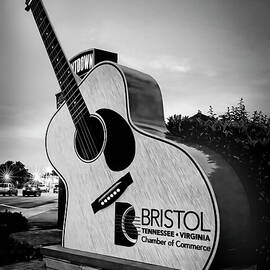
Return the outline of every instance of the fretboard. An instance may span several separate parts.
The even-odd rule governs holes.
[[[64,53],[55,33],[43,4],[41,0],[32,0],[30,8],[31,10],[47,52],[51,63],[55,73],[63,95],[74,123],[76,125],[83,115],[87,112],[87,108],[79,89],[78,85],[71,67]]]

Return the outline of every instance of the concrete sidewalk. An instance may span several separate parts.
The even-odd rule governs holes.
[[[57,244],[61,244],[62,231],[58,229],[36,229],[38,230],[33,230],[22,232],[14,233],[10,236],[15,240],[21,243],[27,243],[33,247],[33,256],[36,258],[40,257],[40,248],[43,246],[53,245]],[[33,260],[25,261],[12,264],[3,266],[0,267],[0,270],[37,270],[46,269],[45,264],[41,259],[35,259]]]
[[[52,209],[56,209],[56,211],[58,207],[57,202],[53,203],[49,203],[42,205],[30,208],[24,208],[18,207],[2,204],[0,206],[4,209],[1,209],[1,211],[8,210],[6,211],[13,212],[17,212],[21,213],[27,218],[29,218],[46,212]]]
[[[58,210],[56,207],[45,212],[39,213],[41,214],[32,215],[32,216],[28,218],[28,221],[30,226],[30,230],[41,229],[46,229],[55,228],[57,227],[58,215]]]
[[[40,254],[40,248],[43,246],[61,244],[62,231],[57,228],[57,219],[58,211],[57,207],[53,207],[46,205],[43,207],[35,207],[38,209],[29,209],[28,213],[29,230],[24,232],[19,232],[11,234],[10,237],[14,239],[16,242],[23,243],[28,243],[33,249],[33,258],[39,258]],[[37,270],[46,269],[44,261],[37,259],[33,259],[35,260],[25,261],[3,266],[0,266],[0,270]]]
[[[0,266],[0,270],[44,270],[46,269],[45,264],[42,260],[31,260],[33,261],[26,262],[22,262],[14,264],[8,265],[1,267]]]
[[[11,234],[11,237],[16,240],[20,242],[26,242],[30,245],[35,249],[38,249],[43,246],[61,244],[62,231],[58,229],[45,229],[40,230],[32,230],[23,232],[19,232]]]

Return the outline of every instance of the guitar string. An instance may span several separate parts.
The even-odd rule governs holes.
[[[40,30],[41,37],[42,37],[44,41],[45,47],[49,49],[49,45],[50,47],[52,43],[53,43],[55,39],[55,34],[52,39],[49,43],[50,44],[46,44],[47,39],[53,32],[52,28],[51,31],[50,35],[46,37],[46,39],[43,38],[41,31],[43,31],[38,22],[39,22],[38,18],[42,13],[44,11],[42,6],[41,6],[39,1],[36,1],[36,5],[33,10],[33,8],[31,8],[31,9],[37,24],[37,25]],[[78,143],[80,146],[80,147],[84,153],[84,155],[87,155],[86,149],[83,147],[83,143],[80,137],[78,137]],[[50,24],[48,18],[45,15],[45,19],[44,20],[47,18],[48,21],[48,25]],[[38,16],[37,14],[38,12]],[[49,56],[50,58],[50,55]]]
[[[41,36],[45,33],[49,34],[47,32],[47,30],[50,25],[49,22],[46,27],[42,30],[43,32],[42,31]],[[48,37],[47,35],[46,39]],[[51,32],[50,35],[52,32],[51,30]]]
[[[79,139],[80,137],[82,141],[84,140],[92,156],[96,155],[95,154],[95,147],[93,147],[94,141],[92,138],[91,133],[89,130],[88,126],[86,122],[85,117],[81,117],[77,123],[78,127],[79,127],[78,132],[77,134]],[[76,86],[74,92],[79,91],[79,90],[76,84]],[[86,155],[86,159],[92,159],[87,155]],[[71,113],[72,117],[73,116],[75,115]],[[82,139],[81,137],[80,135],[82,135]],[[73,86],[72,90],[74,88]],[[80,129],[81,132],[79,132]],[[70,111],[72,110],[71,108]],[[83,100],[82,98],[81,100]],[[91,142],[92,140],[92,144]],[[83,106],[83,103],[82,104]],[[73,119],[74,121],[74,118]]]
[[[90,149],[92,156],[98,155],[98,152],[95,141],[93,138],[89,129],[89,125],[87,125],[84,115],[86,113],[82,112],[85,110],[89,113],[86,106],[84,106],[84,101],[82,96],[77,85],[76,84],[75,89],[71,95],[66,99],[67,102],[70,101],[71,97],[75,96],[74,100],[77,102],[75,103],[81,103],[77,109],[74,105],[73,108],[70,108],[70,112],[73,117],[73,120],[76,121],[77,117],[79,118],[79,121],[75,122],[76,125],[76,123],[80,123],[80,124],[82,128],[83,136],[85,137],[85,141],[90,145],[89,151]],[[69,95],[71,91],[69,89],[68,95]],[[82,117],[78,117],[80,113]],[[71,81],[68,85],[72,82],[72,76]],[[68,86],[64,87],[68,89]],[[79,98],[77,101],[75,99]],[[73,89],[74,87],[70,88]],[[77,114],[77,116],[76,117],[76,112]],[[75,114],[75,119],[74,117]]]
[[[80,121],[84,119],[83,118],[79,119],[81,120],[76,123],[78,127],[77,132],[77,139],[78,139],[80,143],[79,142],[80,147],[83,152],[83,154],[86,158],[84,159],[89,159],[88,151],[89,152],[90,152],[92,156],[94,156],[94,152],[93,148],[89,139],[89,137],[92,137],[90,132],[89,136],[87,136],[87,131],[85,132],[84,133],[86,124],[84,125],[83,125],[85,121]],[[66,95],[67,95],[70,93],[68,92]],[[69,106],[67,102],[67,106],[71,107]],[[73,86],[72,90],[74,88]],[[77,88],[76,86],[75,90]],[[72,113],[71,116],[73,116]],[[74,121],[74,118],[73,119]]]
[[[84,124],[85,127],[87,127],[86,132],[87,134],[89,131],[89,135],[94,144],[93,144],[95,147],[95,143],[92,138],[90,130],[89,130],[85,121],[84,115],[83,114],[80,118],[79,116],[79,120],[81,120],[82,117],[82,121],[79,122],[83,124]],[[41,3],[41,9],[40,14],[42,11],[43,7],[41,2],[40,1],[36,1],[37,4],[36,5],[35,9],[37,8],[39,3]],[[48,50],[51,43],[52,45],[54,41],[56,37],[57,36],[54,36],[48,47]],[[113,181],[112,176],[110,175],[107,176]],[[80,139],[80,142],[78,142],[82,145],[83,144]],[[36,20],[37,24],[38,26],[38,20]],[[47,17],[45,13],[45,18]],[[33,9],[32,12],[34,15]],[[44,28],[43,31],[44,32],[45,32]],[[61,70],[63,68],[62,66]],[[84,130],[83,127],[82,130]],[[84,149],[84,147],[81,148]],[[49,37],[51,34],[50,32],[50,34]],[[64,90],[66,90],[65,88]],[[41,34],[42,36],[42,33]],[[55,68],[56,70],[56,67]],[[60,81],[59,82],[60,84]],[[60,86],[61,88],[61,85]]]
[[[53,58],[52,58],[51,62],[54,62],[56,59],[55,69],[57,66],[60,62],[60,60],[62,60],[64,56],[61,54],[61,50],[59,50],[55,55],[52,53]],[[57,47],[57,46],[54,48],[54,51]]]
[[[75,103],[74,102],[74,107],[70,109],[70,113],[73,115],[76,115],[77,112],[77,115],[81,114],[86,107],[84,105],[83,98],[80,93],[77,93],[77,94],[74,99],[73,99]],[[76,104],[80,104],[76,107],[75,106]],[[77,89],[74,91],[78,91]],[[73,93],[72,94],[73,96]]]
[[[32,11],[33,12],[34,12],[38,5],[38,1],[34,0],[33,0],[30,5],[32,5],[30,7]],[[35,7],[33,6],[36,1],[36,6]]]
[[[85,159],[88,159],[88,155],[89,155],[86,146],[85,148],[85,143],[83,141],[83,137],[82,139],[78,130],[77,131],[77,138],[80,149],[82,152],[82,153],[78,153],[81,155],[82,154],[83,157],[85,157]],[[78,149],[77,150],[78,152]]]
[[[60,78],[59,76],[59,82],[61,82],[60,86],[61,85],[64,85],[69,78],[71,76],[72,76],[71,72],[68,72],[68,75],[65,74],[65,69],[61,76]],[[62,70],[64,65],[60,68],[59,73],[60,75],[60,70]],[[65,75],[66,77],[63,82],[62,80]],[[67,84],[66,88],[68,86]],[[68,101],[67,99],[66,101]]]
[[[90,145],[94,147],[92,148],[93,150],[94,155],[96,155],[97,156],[99,152],[97,149],[96,144],[93,137],[91,135],[91,131],[89,129],[89,124],[88,126],[85,120],[85,117],[82,116],[82,120],[83,118],[82,122],[84,126],[86,131],[88,131],[90,136],[90,137],[87,136],[87,132],[86,133],[86,137],[90,139],[91,142],[92,140],[92,144],[90,141]],[[87,112],[85,113],[89,113],[87,107],[85,106]],[[79,92],[79,87],[78,90]],[[84,105],[84,100],[83,103]],[[83,98],[82,99],[83,101]],[[104,141],[104,138],[103,139]]]
[[[43,28],[43,24],[47,19],[47,23],[49,26],[49,21],[47,17],[42,15],[40,18],[39,17],[42,13],[43,9],[41,5],[41,9],[38,9],[39,4],[38,1],[33,11],[32,12],[35,18],[42,38],[43,38],[45,46],[49,49],[49,45],[50,46],[54,43],[55,37],[55,35],[52,39],[49,44],[50,45],[46,44],[46,41],[53,31],[51,28],[51,33],[45,37],[43,35],[48,26],[47,27],[45,23],[45,31]],[[92,137],[90,132],[85,123],[84,126],[82,126],[81,130],[84,131],[84,127],[86,130],[86,132],[84,132],[83,136],[85,140],[85,144],[84,141],[83,143],[83,138],[82,139],[79,132],[77,137],[78,141],[78,145],[81,149],[82,153],[86,158],[87,159],[91,159],[91,156],[89,156],[87,150],[86,152],[87,147],[88,149],[93,157],[94,157],[95,154],[91,143],[89,139],[87,141],[87,138]],[[51,61],[53,65],[54,60],[57,59],[58,54],[62,52],[61,51],[60,49],[55,55],[55,50],[58,46],[58,42],[53,48],[54,45],[52,45],[52,49],[53,49],[50,53],[48,50],[49,57]],[[58,73],[58,69],[57,67],[59,63],[56,65],[54,65],[54,67],[56,74]],[[35,15],[35,12],[37,8],[38,15]],[[91,139],[92,143],[95,143],[93,139]],[[62,57],[59,62],[61,63]],[[43,18],[43,21],[40,19],[41,18]],[[60,80],[59,82],[59,83],[61,87]],[[86,142],[86,147],[85,146]]]
[[[94,139],[93,139],[90,131],[85,119],[87,116],[85,118],[83,114],[79,121],[75,123],[79,126],[79,130],[80,130],[83,137],[82,140],[84,139],[84,140],[87,145],[88,149],[93,157],[98,154]],[[73,90],[74,92],[79,91],[77,84],[76,86],[75,84],[75,90]],[[86,155],[88,159],[92,159],[87,155]],[[79,96],[80,92],[78,92],[78,95],[76,96]],[[73,112],[72,116],[73,118],[74,116],[74,114]],[[68,94],[71,92],[69,91],[67,94]],[[86,110],[88,113],[87,107]],[[70,88],[73,89],[74,87]],[[74,118],[72,119],[75,120]],[[82,100],[83,102],[83,99]]]
[[[84,116],[81,121],[80,120],[79,125],[81,125],[81,128],[82,134],[87,145],[90,146],[88,149],[91,153],[92,156],[94,157],[95,155],[95,147],[93,147],[94,143],[93,146],[90,140],[92,140],[94,142],[92,138],[91,134],[88,128],[88,124],[87,126]],[[90,136],[86,136],[88,135],[88,131]],[[96,155],[98,154],[96,150]],[[89,158],[89,159],[93,159],[93,158]]]
[[[79,121],[76,122],[77,127],[77,139],[79,139],[80,145],[81,150],[85,150],[83,151],[84,155],[84,159],[89,160],[93,159],[94,156],[98,154],[97,148],[96,147],[95,142],[91,134],[91,132],[89,129],[89,124],[88,126],[86,122],[86,118],[85,114],[80,117],[79,116]],[[71,117],[72,115],[74,120],[74,113],[72,114],[71,112]],[[72,109],[73,108],[70,108],[70,112]],[[90,155],[88,154],[89,152],[90,154]]]
[[[37,7],[39,6],[40,2],[39,0],[34,0],[31,4],[31,9],[33,14],[35,12]],[[42,10],[42,7],[40,11],[39,9],[39,14],[35,16],[37,17],[41,14]],[[33,8],[33,2],[36,2],[36,5],[34,9]]]
[[[89,129],[89,124],[88,126],[85,120],[85,116],[84,118],[82,114],[82,117],[80,117],[79,121],[82,133],[80,133],[78,134],[78,138],[82,137],[79,135],[82,134],[84,138],[84,140],[87,145],[88,149],[91,153],[92,156],[98,155],[98,152],[95,141],[94,140]],[[78,111],[81,106],[83,107],[81,111],[82,112],[84,108],[83,106],[83,102],[82,102],[80,106],[76,109],[76,108],[74,105],[71,109],[70,107],[70,112],[72,116],[76,113],[77,109]],[[78,96],[80,98],[78,102],[82,101],[84,100],[83,99],[79,92],[78,93],[75,98],[75,101]],[[66,87],[65,85],[64,92],[72,82],[73,76],[72,76],[70,81]],[[57,56],[61,51],[59,51],[56,55],[52,61],[52,63],[53,63]],[[85,147],[82,145],[83,143],[83,139],[81,139],[81,143],[81,147]],[[76,89],[78,92],[79,90],[76,86],[74,93],[76,93]],[[56,72],[58,76],[57,66],[55,66]],[[68,75],[65,81],[68,80],[69,78],[69,76]],[[69,92],[66,94],[70,94],[70,89]],[[62,61],[60,59],[60,61],[57,65]],[[70,97],[67,99],[70,100]],[[63,86],[65,82],[62,84]],[[73,89],[74,87],[70,88]],[[74,108],[75,110],[73,113]],[[87,157],[89,156],[87,155],[86,155]]]
[[[63,82],[61,82],[62,77],[66,74],[63,73],[59,79],[59,81],[60,85],[64,85],[66,81],[67,80],[68,80],[71,74],[70,72],[69,74]],[[70,101],[68,100],[74,97],[72,96],[76,94],[76,92],[75,90],[73,94],[72,92],[72,95],[65,101]],[[61,51],[60,51],[54,56],[53,60],[50,60],[53,62]],[[57,75],[60,74],[59,70],[55,72],[57,72]],[[62,56],[59,61],[61,62],[62,60]],[[64,66],[64,65],[60,68],[61,71],[62,69]],[[53,55],[54,54],[51,54],[51,58]],[[79,96],[78,94],[75,99]],[[71,80],[69,84],[72,82]],[[46,40],[48,37],[47,35]],[[66,88],[68,87],[67,85]],[[83,109],[82,110],[83,112]],[[71,112],[72,114],[72,111]]]
[[[55,58],[56,60],[58,56],[61,52],[61,50],[56,51],[56,53],[53,51],[57,48],[57,44],[56,44],[53,50],[49,53],[49,57],[51,58],[51,61],[54,65]],[[84,142],[83,144],[83,140],[80,135],[79,133],[77,137],[77,138],[79,141],[79,145],[82,151],[84,156],[87,156],[87,152],[85,148],[84,146],[83,148]],[[59,78],[59,82],[60,86],[65,84],[66,80],[70,77],[71,74],[69,72],[69,74],[63,83],[62,84]],[[45,45],[48,38],[51,34],[51,32],[49,36],[48,34],[45,38],[44,36],[44,41]],[[59,73],[60,74],[58,69],[57,66],[54,66],[57,75],[57,77]],[[60,54],[59,62],[60,64],[63,58],[63,55],[61,56]],[[40,25],[41,32],[42,31],[41,35],[43,38],[43,35],[44,31]],[[47,18],[45,17],[44,21],[47,19],[49,26],[49,22]],[[45,26],[45,28],[46,30],[48,26]],[[67,85],[66,87],[67,89],[69,85]],[[62,70],[62,66],[60,69]],[[63,66],[65,66],[64,64]],[[41,12],[40,13],[41,15]]]
[[[76,120],[76,118],[79,118],[78,122],[82,123],[82,126],[86,132],[83,134],[87,137],[88,137],[87,134],[89,132],[90,137],[89,139],[91,140],[90,145],[94,147],[90,147],[93,149],[93,156],[98,155],[99,151],[96,146],[96,143],[94,139],[91,134],[91,132],[89,129],[89,125],[86,124],[85,117],[84,118],[85,113],[89,113],[89,112],[86,106],[84,106],[84,101],[82,96],[80,92],[78,87],[76,87],[76,90],[78,90],[77,95],[75,90],[72,94],[67,100],[69,100],[76,94],[75,101],[77,97],[81,98],[78,100],[83,102],[82,103],[75,111],[70,110],[73,116],[75,115],[75,119],[73,120]],[[85,112],[83,111],[86,110]],[[77,117],[76,115],[77,113]],[[80,116],[81,114],[81,118]],[[104,138],[103,139],[104,141]]]
[[[82,116],[79,120],[79,125],[81,128],[85,143],[92,156],[94,156],[98,154],[98,150],[97,150],[95,141],[92,137],[91,132],[85,120],[85,117]],[[33,15],[35,15],[37,24],[40,31],[40,33],[48,50],[49,50],[49,46],[54,42],[55,38],[55,35],[52,39],[52,41],[47,46],[46,41],[48,37],[43,37],[43,33],[44,33],[48,26],[45,26],[45,31],[43,28],[42,30],[42,25],[47,18],[48,24],[50,24],[48,19],[47,16],[42,17],[44,16],[39,17],[42,13],[43,9],[42,5],[40,10],[36,7],[40,6],[38,1],[35,7],[32,11]],[[57,57],[60,52],[61,54],[61,46],[59,51],[54,56],[54,51],[58,46],[59,44],[57,43],[54,48],[53,45],[52,45],[52,49],[53,49],[50,53],[48,52],[49,56],[51,59],[52,64],[54,64],[53,61],[58,58]],[[83,140],[79,134],[78,133],[78,138],[80,146],[83,152],[84,146]],[[56,66],[55,64],[54,67],[55,71],[58,75],[57,67],[60,62],[61,64],[61,60],[57,60],[59,61]],[[37,8],[38,11],[38,15],[34,14]],[[70,83],[64,88],[64,92],[66,90]],[[86,149],[84,152],[88,158],[88,154],[86,154]],[[59,83],[61,87],[60,80],[59,82]],[[78,94],[76,98],[80,95]],[[40,20],[41,17],[43,20]],[[52,34],[50,33],[49,37]],[[81,113],[83,110],[82,108]]]
[[[87,159],[89,157],[85,148],[84,145],[83,139],[85,140],[86,146],[89,150],[90,151],[92,156],[94,156],[95,155],[93,147],[91,146],[94,141],[95,140],[92,140],[92,144],[88,138],[91,137],[92,137],[90,132],[85,123],[85,125],[80,125],[83,132],[83,137],[85,138],[81,138],[80,134],[81,134],[79,131],[77,138],[78,138],[80,147]],[[61,53],[61,50],[56,50],[59,46],[57,43],[51,52],[49,52],[49,56],[53,65],[55,60],[59,61],[57,65],[54,65],[54,68],[58,76],[58,66],[61,62],[63,58],[63,54],[62,56],[61,54],[59,60],[57,60],[58,55]],[[40,23],[39,27],[43,33],[45,31],[42,29],[42,25],[46,19],[47,19],[49,25],[49,22],[47,18],[45,16],[45,18],[41,24]],[[44,40],[46,46],[46,41],[48,37],[44,37],[47,38]],[[65,81],[67,80],[70,75],[68,75]],[[67,89],[69,85],[68,84],[65,88]],[[87,131],[85,132],[84,133],[84,128]],[[36,20],[40,22],[42,21],[40,20]],[[69,84],[73,81],[71,80]],[[44,27],[47,29],[47,26]],[[38,13],[41,14],[41,13],[42,12]],[[64,81],[63,85],[65,83]]]
[[[45,21],[46,20],[42,17],[38,18],[41,19],[38,21],[42,24],[40,24],[40,29],[42,26],[42,25]],[[46,17],[45,16],[45,18],[46,18]]]
[[[59,70],[59,72],[62,72],[62,70],[65,66],[65,63]],[[59,79],[60,80],[62,80],[62,76],[67,74],[64,73],[64,71]],[[67,70],[69,76],[71,74],[70,71],[71,70]]]

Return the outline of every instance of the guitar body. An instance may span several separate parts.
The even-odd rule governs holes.
[[[134,124],[131,117],[129,87],[139,87],[148,93],[147,87],[156,87],[159,92],[156,82],[149,76],[109,62],[103,62],[94,68],[81,83],[79,88],[89,112],[97,117],[104,127],[104,142],[100,155],[91,161],[84,161],[78,154],[76,148],[76,130],[66,105],[62,105],[51,120],[47,130],[46,139],[46,149],[49,160],[65,182],[67,197],[63,238],[63,246],[69,248],[131,260],[176,269],[208,269],[212,261],[216,251],[219,239],[219,216],[215,197],[208,179],[204,173],[190,155],[173,142],[146,132]],[[114,185],[120,180],[121,184]]]

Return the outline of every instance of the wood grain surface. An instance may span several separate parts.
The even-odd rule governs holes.
[[[125,170],[118,172],[111,171],[108,167],[103,154],[93,162],[82,162],[78,157],[74,149],[74,138],[75,128],[67,108],[65,104],[59,109],[52,119],[47,130],[46,139],[46,146],[48,157],[51,163],[65,181],[67,196],[63,242],[64,247],[136,261],[178,269],[208,269],[215,254],[219,238],[219,217],[217,205],[212,188],[206,176],[193,158],[176,144],[168,140],[149,134],[135,126],[131,120],[129,103],[128,78],[134,77],[133,86],[138,80],[138,87],[144,86],[143,79],[150,81],[143,73],[132,75],[133,71],[111,63],[102,63],[93,69],[82,83],[80,90],[91,114],[102,108],[110,109],[121,115],[129,124],[135,138],[136,152],[133,162]],[[210,247],[210,251],[199,250],[192,248],[172,246],[166,244],[173,239],[169,237],[157,236],[161,240],[167,241],[165,245],[152,244],[141,241],[142,232],[134,246],[127,247],[114,244],[115,205],[113,204],[94,215],[91,205],[92,202],[126,173],[130,172],[133,182],[117,201],[126,202],[134,206],[136,215],[140,216],[142,209],[168,209],[182,211],[183,215],[189,211],[198,213],[200,220],[191,215],[188,219],[189,227],[196,226],[196,222],[200,222],[200,226],[195,230],[188,230],[181,222],[180,229],[178,222],[179,216],[173,218],[173,226],[169,229],[152,224],[151,229],[171,230],[176,233],[183,232],[208,235],[209,241],[182,238],[174,236],[174,240],[179,242]],[[150,238],[158,238],[154,235],[144,235]],[[201,230],[202,226],[210,231],[205,232]],[[117,146],[121,149],[121,143]]]

